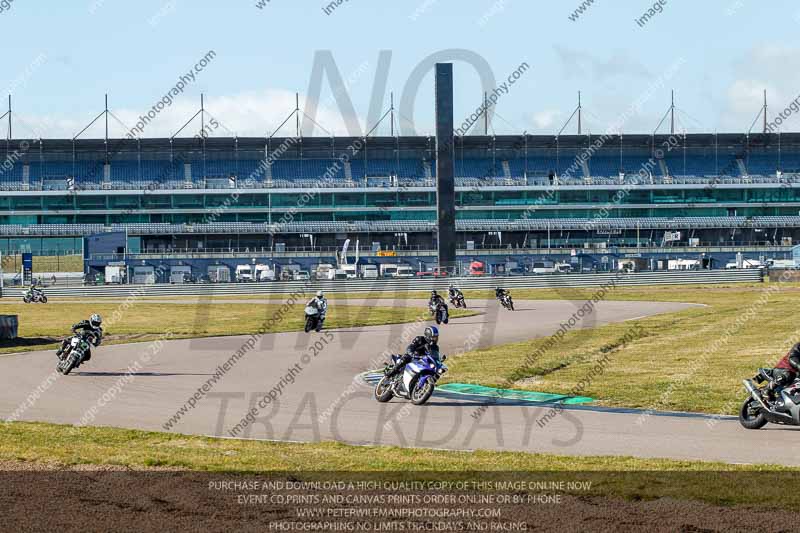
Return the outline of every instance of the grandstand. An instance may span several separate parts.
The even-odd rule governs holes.
[[[337,249],[346,238],[363,244],[366,252],[393,250],[423,257],[436,248],[435,141],[429,137],[311,138],[285,138],[193,138],[130,140],[6,140],[6,163],[0,167],[0,249],[3,253],[80,251],[85,235],[121,230],[128,236],[124,257],[152,253],[195,254],[200,252],[257,250],[288,255]],[[788,251],[800,238],[800,134],[711,135],[699,134],[674,137],[663,135],[590,136],[472,136],[455,138],[455,159],[458,246],[462,254],[570,254],[571,250],[631,250],[668,257],[683,249],[720,255],[742,251],[773,256]],[[353,155],[351,147],[358,140],[364,147]]]

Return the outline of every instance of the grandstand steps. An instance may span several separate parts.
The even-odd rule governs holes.
[[[353,178],[352,167],[350,161],[345,161],[344,164],[344,170],[346,181],[349,183],[353,183]]]
[[[508,160],[502,160],[501,164],[505,178],[510,182],[512,181],[512,174]]]
[[[591,178],[591,174],[589,166],[587,161],[583,160],[582,160],[580,164],[584,178]]]
[[[744,160],[740,158],[736,158],[736,162],[741,176],[748,176],[749,174],[745,164]]]
[[[671,175],[669,171],[669,169],[666,163],[663,159],[661,159],[657,162],[659,162],[659,167],[661,171],[661,175],[664,177],[670,177]]]

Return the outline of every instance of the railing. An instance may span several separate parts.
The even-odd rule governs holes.
[[[684,284],[751,283],[763,281],[763,275],[760,269],[742,270],[717,270],[671,271],[629,273],[611,272],[588,274],[545,274],[514,277],[425,278],[362,280],[317,281],[310,282],[314,289],[309,288],[308,282],[265,282],[202,284],[118,285],[75,287],[51,287],[46,290],[47,296],[82,297],[134,297],[164,296],[284,294],[304,289],[308,294],[319,289],[332,293],[380,292],[384,291],[401,292],[428,291],[432,289],[444,289],[453,282],[463,289],[492,289],[501,281],[503,286],[509,289],[538,288],[572,288]],[[19,298],[23,289],[9,288],[3,291],[3,297]]]
[[[297,189],[305,189],[315,187],[327,189],[349,189],[358,188],[384,190],[393,190],[411,188],[435,188],[435,179],[400,178],[395,182],[393,176],[371,176],[367,179],[360,178],[349,181],[343,179],[327,182],[312,178],[300,180],[247,181],[240,176],[235,185],[205,181],[139,182],[116,181],[95,183],[80,183],[80,177],[73,191],[137,191],[168,191],[191,190],[195,191]],[[782,185],[800,184],[800,174],[783,174],[779,179],[776,175],[720,176],[654,176],[643,179],[635,174],[629,174],[621,179],[617,176],[565,177],[554,176],[554,180],[531,172],[528,176],[496,177],[456,177],[456,186],[464,188],[485,187],[539,187],[582,186],[588,188],[600,186],[630,185],[644,188],[655,185],[712,185],[751,185],[755,184]],[[30,183],[0,183],[0,191],[67,191],[66,185],[34,181]]]

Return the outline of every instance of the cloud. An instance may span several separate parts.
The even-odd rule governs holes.
[[[243,92],[232,95],[206,97],[205,102],[207,123],[212,116],[221,125],[215,130],[208,133],[210,137],[249,136],[264,136],[273,133],[295,108],[295,96],[293,92],[277,89],[270,90]],[[20,132],[32,137],[53,138],[71,138],[87,125],[93,117],[86,117],[52,115],[44,116],[29,115],[20,117],[23,127]],[[200,109],[199,98],[195,100],[187,95],[175,99],[171,106],[164,107],[152,122],[145,127],[141,138],[171,137]],[[109,137],[123,137],[156,102],[149,106],[138,109],[112,107],[111,111],[125,126],[110,117],[109,121]],[[348,135],[344,119],[338,108],[323,100],[320,104],[314,120],[327,130],[338,136]],[[83,134],[80,138],[102,138],[104,134],[104,122],[99,120]],[[199,116],[181,132],[180,137],[189,137],[198,133],[201,127]],[[293,136],[295,132],[295,122],[293,118],[285,124],[276,136]],[[305,107],[304,98],[302,94],[300,100],[301,112]],[[318,127],[313,135],[326,135]],[[357,117],[358,122],[363,125],[363,119]]]
[[[627,51],[617,51],[613,55],[603,58],[584,51],[556,45],[554,49],[562,68],[564,79],[579,78],[584,80],[591,79],[598,81],[605,81],[611,79],[623,77],[638,78],[648,78],[652,75],[645,65],[630,56]]]

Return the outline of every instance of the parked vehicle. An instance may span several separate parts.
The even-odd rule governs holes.
[[[669,259],[668,262],[668,270],[699,270],[701,266],[700,260],[682,259]]]
[[[211,283],[223,283],[230,282],[230,268],[226,265],[211,265],[207,267],[207,272],[208,278]]]
[[[236,265],[235,277],[237,282],[248,282],[253,281],[253,270],[251,265],[246,264]]]
[[[555,272],[561,274],[565,274],[572,273],[573,269],[571,264],[561,262],[563,263],[557,263],[554,265],[555,269]]]
[[[310,275],[308,271],[300,270],[293,272],[293,277],[291,278],[295,281],[305,281],[310,279]]]
[[[378,279],[379,275],[378,266],[373,264],[366,264],[361,266],[361,277],[364,279]]]
[[[408,399],[415,405],[421,405],[427,402],[433,393],[438,379],[448,370],[444,362],[447,356],[436,353],[428,353],[424,357],[412,359],[405,367],[403,371],[393,376],[388,375],[402,356],[392,355],[392,364],[387,364],[384,370],[384,375],[375,387],[374,396],[378,402],[388,402],[395,396]]]
[[[348,278],[348,273],[346,270],[342,269],[336,269],[334,272],[334,280],[347,280]]]
[[[532,270],[534,274],[552,274],[557,272],[555,264],[551,261],[539,261],[532,264]]]
[[[133,266],[133,284],[156,284],[155,274],[155,270],[153,266]]]
[[[485,267],[485,263],[478,261],[472,261],[469,266],[469,276],[483,276],[486,274]]]
[[[254,279],[259,282],[264,281],[275,281],[276,277],[276,271],[268,265],[264,264],[256,264],[254,271]]]
[[[173,284],[181,284],[186,283],[191,281],[192,277],[191,267],[187,266],[171,266],[170,269],[170,277],[169,281]]]
[[[398,270],[398,265],[389,263],[380,265],[380,278],[396,278]]]
[[[318,264],[314,271],[314,277],[318,280],[327,281],[335,279],[335,267],[331,264]]]
[[[396,275],[397,278],[414,278],[414,271],[411,266],[405,265],[398,265]]]
[[[337,276],[336,280],[340,278],[338,278],[339,273],[344,273],[344,279],[357,279],[357,269],[356,265],[352,264],[340,264],[336,272]]]
[[[742,381],[750,396],[743,403],[739,412],[739,420],[741,425],[748,429],[760,429],[768,423],[787,425],[800,426],[800,379],[778,390],[777,397],[771,401],[765,391],[766,386],[774,381],[772,375],[772,369],[761,368],[758,372],[765,380],[761,387],[757,386],[750,378]]]

